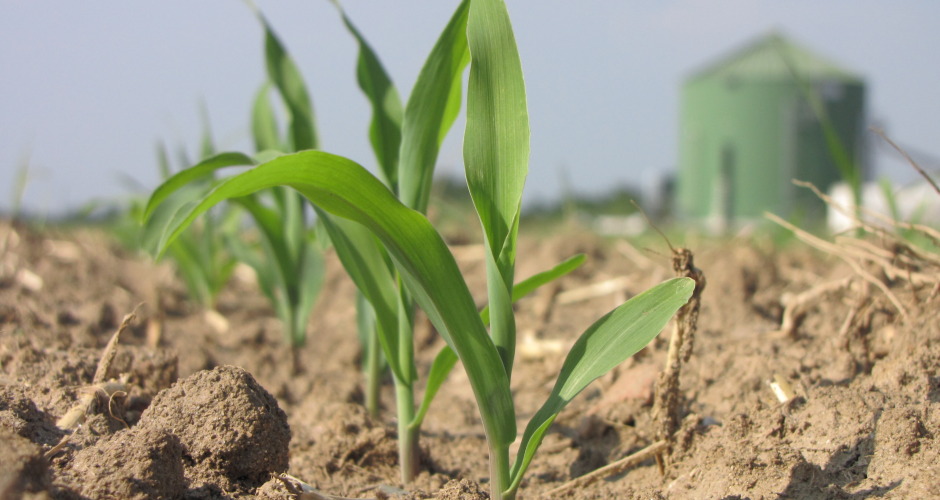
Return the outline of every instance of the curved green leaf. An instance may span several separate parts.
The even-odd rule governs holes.
[[[172,194],[195,180],[205,176],[219,169],[232,166],[245,166],[255,164],[250,157],[240,153],[227,152],[216,155],[203,161],[192,167],[179,172],[163,182],[151,195],[141,216],[141,222],[146,221],[152,214],[156,208]]]
[[[404,367],[399,363],[398,350],[397,283],[385,258],[381,245],[367,228],[351,220],[330,216],[324,213],[325,217],[320,218],[329,235],[337,254],[350,278],[372,307],[380,333],[379,341],[394,374],[401,381],[413,381],[413,367]]]
[[[253,140],[255,145],[255,151],[259,152],[267,150],[283,150],[285,149],[282,143],[276,117],[269,98],[270,83],[266,82],[259,89],[255,97],[252,108],[252,119],[251,123]]]
[[[521,64],[506,5],[502,0],[474,0],[470,5],[467,32],[471,61],[468,89],[467,122],[464,143],[464,161],[469,190],[482,225],[487,249],[487,272],[488,294],[492,322],[491,334],[503,360],[506,372],[511,373],[515,348],[515,320],[511,304],[517,233],[523,189],[528,170],[529,152],[529,128],[525,87]]]
[[[467,33],[471,57],[471,67],[468,87],[467,122],[464,144],[464,156],[467,180],[471,195],[481,220],[492,254],[498,255],[510,233],[519,209],[529,161],[529,129],[525,88],[520,59],[505,4],[500,0],[476,0],[471,3]]]
[[[460,111],[462,95],[462,75],[469,61],[469,55],[466,32],[470,0],[464,0],[458,7],[433,48],[421,70],[407,102],[402,129],[401,152],[399,177],[400,181],[400,198],[405,205],[424,213],[427,209],[435,165],[441,144]]]
[[[578,254],[569,258],[550,269],[536,274],[526,279],[515,284],[513,288],[512,301],[515,302],[533,292],[537,289],[573,271],[579,267],[585,262],[586,258],[585,254]],[[489,308],[487,305],[480,313],[485,324],[489,324]]]
[[[415,427],[421,424],[436,394],[458,360],[456,354],[446,345],[435,358],[430,369],[421,406],[410,426]],[[583,254],[578,254],[557,265],[551,269],[532,276],[515,285],[513,289],[513,302],[519,300],[542,286],[555,280],[569,273],[582,265],[586,258]],[[485,325],[489,325],[489,314],[487,305],[480,313],[481,318]]]
[[[398,190],[398,166],[403,112],[400,97],[391,80],[374,51],[345,13],[338,2],[334,1],[348,30],[357,41],[359,48],[357,67],[357,80],[360,87],[369,100],[372,107],[372,120],[370,124],[369,137],[379,165],[386,181],[393,191]]]
[[[275,85],[282,97],[290,115],[290,121],[289,130],[291,146],[294,151],[317,148],[318,142],[311,100],[301,73],[265,17],[259,13],[258,17],[262,24],[265,32],[265,60],[268,77]]]
[[[476,310],[472,297],[453,257],[442,238],[423,215],[402,205],[380,181],[362,167],[348,159],[320,151],[305,151],[280,157],[227,180],[210,193],[199,203],[181,212],[167,229],[163,246],[175,237],[198,216],[219,202],[279,185],[291,186],[320,208],[334,215],[355,221],[368,228],[386,247],[409,290],[442,336],[461,358],[469,361],[465,366],[479,406],[488,441],[507,447],[516,436],[515,417],[508,379],[496,350]]]
[[[547,400],[531,419],[524,432],[517,459],[513,466],[511,490],[515,490],[549,426],[563,408],[589,384],[644,347],[659,333],[676,311],[688,301],[694,289],[694,280],[687,278],[675,278],[660,284],[632,298],[597,321],[581,335],[569,352],[553,389]]]

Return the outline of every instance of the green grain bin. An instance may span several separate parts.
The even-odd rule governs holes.
[[[774,32],[687,78],[682,88],[679,170],[677,182],[677,212],[684,221],[718,231],[762,218],[763,212],[769,211],[785,217],[821,218],[825,212],[823,203],[807,190],[793,185],[791,179],[807,180],[825,191],[842,177],[817,115],[808,96],[820,103],[850,163],[865,177],[863,138],[865,115],[865,87],[860,77],[790,42]]]

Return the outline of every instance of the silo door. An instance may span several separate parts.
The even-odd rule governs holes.
[[[719,176],[717,180],[718,186],[718,190],[716,202],[716,206],[720,208],[720,215],[726,227],[734,220],[734,210],[735,184],[734,180],[736,165],[736,157],[734,149],[730,143],[726,143],[723,147],[721,153],[721,159]]]

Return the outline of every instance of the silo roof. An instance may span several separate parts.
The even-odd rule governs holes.
[[[691,75],[686,82],[715,78],[734,78],[758,80],[793,80],[793,73],[790,64],[802,78],[813,79],[834,79],[846,82],[862,82],[861,76],[834,63],[788,40],[776,31],[748,44]]]

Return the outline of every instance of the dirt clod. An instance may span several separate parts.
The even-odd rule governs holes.
[[[178,437],[164,430],[136,427],[101,439],[93,446],[78,451],[66,476],[71,477],[73,487],[87,498],[123,498],[128,499],[179,498],[186,490],[187,485],[182,462],[183,448]]]
[[[288,446],[291,435],[286,415],[279,407],[276,400],[245,370],[234,366],[221,366],[212,370],[197,372],[157,395],[141,416],[139,427],[150,430],[165,430],[177,436],[185,449],[184,460],[186,475],[193,482],[217,482],[224,489],[255,488],[270,479],[272,473],[285,472],[288,466]]]
[[[26,493],[43,491],[48,488],[50,481],[47,462],[42,456],[41,449],[28,439],[14,433],[8,428],[0,426],[0,441],[3,445],[0,449],[0,479],[0,497],[5,499],[22,498]]]

